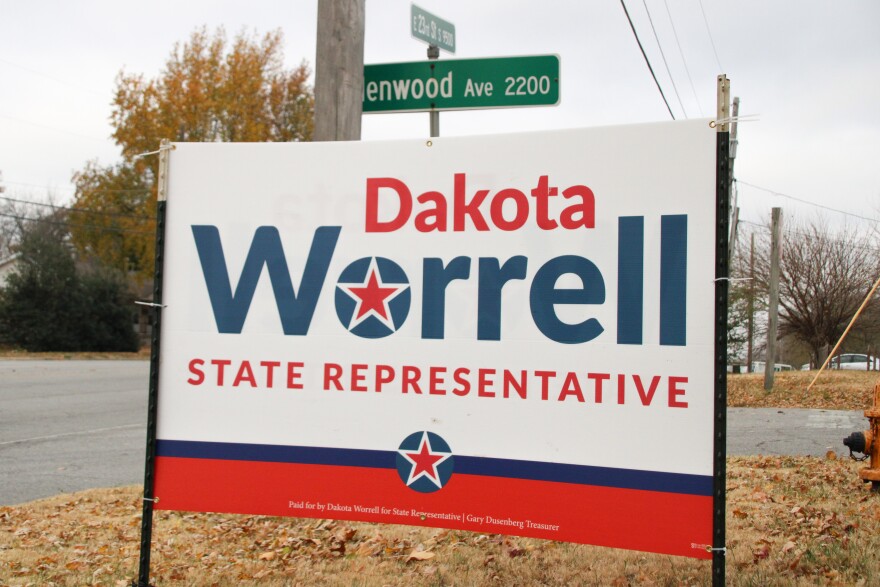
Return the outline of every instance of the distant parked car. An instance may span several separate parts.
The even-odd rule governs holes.
[[[763,361],[756,361],[752,363],[752,373],[764,373],[766,368],[766,363]],[[774,366],[774,372],[789,371],[793,370],[793,366],[786,364],[776,363]]]
[[[829,364],[830,368],[848,370],[860,370],[864,371],[871,370],[880,370],[880,358],[872,357],[870,361],[868,355],[856,353],[844,353],[834,358]]]

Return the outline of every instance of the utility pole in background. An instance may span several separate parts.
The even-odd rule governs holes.
[[[781,239],[781,208],[773,207],[772,211],[771,226],[771,264],[769,288],[768,327],[765,366],[764,388],[767,392],[772,389],[774,376],[776,343],[778,320],[778,306],[780,273]]]
[[[365,0],[318,0],[315,82],[315,118],[314,141],[360,140],[363,92],[365,10]]]
[[[747,373],[753,373],[753,355],[754,323],[755,273],[755,243],[754,232],[752,232],[750,242],[749,279],[749,290],[747,304],[747,338]]]

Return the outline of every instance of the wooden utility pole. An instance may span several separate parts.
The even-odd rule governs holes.
[[[750,240],[749,280],[747,307],[747,372],[752,374],[753,356],[754,324],[755,270],[755,244],[754,233],[752,232]]]
[[[365,11],[365,0],[318,0],[318,11],[315,80],[315,118],[314,141],[360,140],[363,90]]]
[[[779,292],[781,245],[781,219],[782,209],[773,207],[772,211],[771,226],[771,264],[769,288],[768,325],[764,385],[766,391],[772,390],[774,377],[776,344],[778,321],[778,308]]]

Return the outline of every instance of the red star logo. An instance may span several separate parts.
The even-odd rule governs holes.
[[[379,320],[392,331],[396,330],[390,313],[389,302],[406,289],[409,285],[403,284],[386,284],[382,282],[375,258],[372,257],[365,281],[361,284],[347,285],[339,283],[339,288],[356,301],[356,307],[348,327],[349,331],[372,315]]]
[[[444,461],[452,456],[451,453],[446,452],[434,451],[431,447],[427,432],[424,431],[418,452],[404,451],[399,451],[401,455],[413,465],[407,483],[407,487],[420,478],[425,477],[440,488],[442,488],[440,477],[437,466]]]

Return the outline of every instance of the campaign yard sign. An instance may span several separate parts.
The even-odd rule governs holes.
[[[309,144],[178,144],[169,156],[155,485],[158,509],[312,517],[421,525],[544,538],[704,558],[712,541],[715,134],[705,120],[472,138]]]

